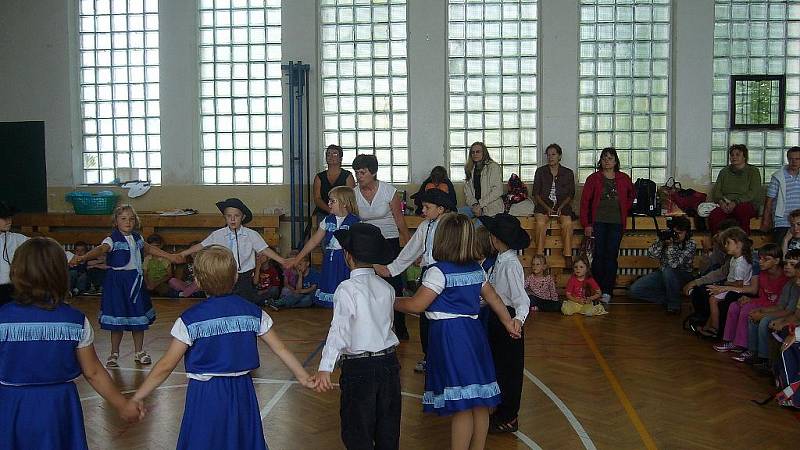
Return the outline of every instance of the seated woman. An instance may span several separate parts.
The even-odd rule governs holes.
[[[660,268],[648,274],[637,279],[630,287],[628,293],[630,297],[664,305],[668,314],[679,314],[682,300],[682,287],[692,279],[693,263],[696,250],[696,244],[691,238],[691,225],[688,219],[682,215],[672,219],[669,232],[660,233],[658,238],[648,249],[649,256],[660,261]]]
[[[728,149],[729,165],[721,170],[711,192],[711,200],[720,205],[711,212],[708,218],[709,228],[713,234],[718,231],[720,223],[729,218],[735,219],[743,230],[749,234],[750,230],[750,220],[758,215],[757,207],[754,202],[761,196],[762,183],[761,172],[755,166],[748,164],[748,148],[742,144],[734,144]]]
[[[478,217],[482,215],[492,216],[504,212],[505,208],[502,198],[504,186],[501,166],[490,157],[488,150],[483,142],[475,142],[470,146],[468,158],[465,167],[466,178],[464,184],[464,191],[467,207],[459,208],[459,211],[470,217]]]
[[[328,193],[335,187],[342,186],[355,187],[355,182],[352,172],[342,168],[343,150],[339,145],[331,144],[326,149],[325,154],[327,169],[320,172],[315,176],[313,183],[313,195],[317,217],[317,223],[321,222],[330,212],[328,205]]]
[[[568,259],[566,263],[567,267],[571,266],[573,223],[575,216],[571,203],[575,195],[575,181],[573,171],[561,165],[562,149],[558,144],[554,143],[548,146],[545,151],[547,165],[539,167],[536,171],[533,184],[533,199],[536,205],[534,211],[536,223],[536,254],[544,255],[544,248],[548,223],[551,217],[556,217],[560,224],[562,243],[562,254]]]

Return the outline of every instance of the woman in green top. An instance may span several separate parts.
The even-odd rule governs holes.
[[[748,159],[748,148],[742,144],[734,144],[728,149],[729,165],[720,171],[711,193],[711,199],[720,206],[712,211],[708,218],[708,224],[712,233],[717,233],[720,223],[727,219],[735,219],[746,233],[750,234],[750,220],[758,215],[757,208],[754,202],[761,197],[762,179],[759,169],[747,163]]]

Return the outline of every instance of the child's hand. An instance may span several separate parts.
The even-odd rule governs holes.
[[[382,277],[387,278],[391,277],[391,274],[388,269],[385,265],[375,264],[374,263],[373,267],[376,273],[377,274]]]
[[[81,263],[80,258],[82,258],[78,255],[74,255],[72,258],[68,263],[70,267],[74,267]]]
[[[504,325],[509,334],[512,338],[517,339],[521,337],[521,333],[522,323],[516,319],[512,319],[507,322]]]
[[[769,328],[774,331],[780,331],[784,326],[784,322],[780,319],[776,319],[769,322]]]
[[[729,290],[724,286],[711,285],[707,287],[707,289],[708,293],[713,296],[722,293],[726,292]]]
[[[286,269],[290,269],[294,267],[296,265],[298,261],[296,257],[292,257],[294,258],[289,258],[284,260],[284,262],[283,267]]]
[[[330,380],[330,372],[319,371],[314,378],[315,382],[314,390],[319,393],[328,391],[332,389],[332,384]]]
[[[182,254],[178,253],[176,254],[168,254],[168,259],[174,264],[181,264],[185,262],[185,258]]]
[[[757,323],[762,319],[764,314],[762,312],[760,308],[752,310],[749,314],[748,313],[749,318],[752,322]]]
[[[786,337],[786,338],[783,343],[782,350],[783,351],[787,350],[790,346],[794,344],[795,340],[795,334],[791,333]]]
[[[317,379],[312,376],[308,376],[310,377],[304,378],[299,380],[300,384],[305,387],[310,389],[314,389],[317,387],[318,383]]]
[[[752,301],[752,298],[750,297],[745,296],[738,299],[738,303],[739,305],[743,305],[748,303]]]
[[[140,421],[145,417],[146,411],[143,401],[130,399],[126,403],[123,408],[119,412],[120,416],[126,421],[130,423],[134,423]]]

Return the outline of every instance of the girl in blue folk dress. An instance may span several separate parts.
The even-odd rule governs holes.
[[[17,249],[11,267],[11,279],[15,290],[11,302],[0,308],[0,448],[20,450],[33,449],[87,449],[81,403],[73,380],[82,374],[92,387],[127,420],[136,421],[142,415],[142,403],[127,402],[118,390],[98,359],[93,346],[93,330],[85,316],[77,310],[63,303],[69,292],[69,281],[64,249],[51,238],[36,237],[27,241]]]
[[[430,321],[429,342],[423,408],[425,412],[435,412],[439,415],[452,415],[451,430],[451,448],[456,449],[476,449],[484,447],[489,423],[489,408],[499,405],[501,393],[496,381],[494,366],[486,333],[479,321],[480,297],[484,298],[512,337],[520,338],[519,322],[512,320],[502,301],[486,281],[486,275],[477,260],[479,256],[475,250],[473,225],[467,217],[461,214],[449,213],[442,216],[434,239],[433,258],[438,262],[430,266],[423,276],[422,285],[412,298],[398,299],[394,309],[404,312],[424,312]]]
[[[322,242],[324,251],[320,282],[316,295],[315,304],[329,308],[333,308],[333,294],[340,283],[349,278],[350,270],[345,262],[343,250],[341,246],[334,236],[334,232],[339,229],[346,230],[354,224],[359,222],[358,209],[353,189],[345,186],[340,186],[330,190],[328,203],[331,213],[320,224],[318,229],[301,250],[289,263],[293,265],[303,259]]]
[[[262,339],[304,386],[313,388],[316,384],[272,329],[272,319],[257,306],[241,297],[231,293],[237,280],[237,265],[231,250],[219,245],[211,245],[197,254],[194,261],[195,279],[200,289],[210,295],[208,299],[186,310],[176,321],[171,332],[173,339],[165,354],[155,365],[145,381],[133,396],[132,402],[141,401],[166,380],[183,357],[188,380],[185,409],[177,445],[177,449],[266,449],[260,412],[250,371],[259,367],[258,338]]]
[[[111,331],[112,349],[105,366],[112,368],[118,367],[119,350],[124,331],[131,331],[135,347],[134,362],[141,364],[151,364],[151,358],[143,349],[144,331],[155,321],[155,312],[152,306],[150,296],[144,284],[142,263],[146,254],[154,255],[165,258],[176,264],[182,262],[182,257],[170,254],[144,241],[138,231],[140,224],[140,219],[131,205],[120,205],[114,211],[112,217],[113,230],[111,236],[104,239],[101,244],[82,256],[75,256],[69,263],[73,266],[94,259],[108,252],[106,263],[109,267],[104,277],[99,322],[102,329]]]

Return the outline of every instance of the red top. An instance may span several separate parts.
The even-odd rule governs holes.
[[[754,300],[755,304],[762,306],[772,306],[777,304],[782,290],[788,280],[782,272],[778,277],[773,278],[768,276],[768,272],[764,271],[759,273],[758,277],[759,293],[759,297]]]
[[[603,189],[603,176],[602,171],[597,171],[588,177],[586,181],[581,195],[580,216],[580,220],[581,224],[584,228],[592,225],[598,209]],[[615,182],[621,214],[622,229],[625,230],[627,223],[627,218],[635,196],[634,186],[630,178],[626,173],[620,171],[615,173]]]
[[[600,287],[594,279],[590,277],[580,281],[576,276],[572,275],[569,279],[566,286],[566,293],[568,293],[574,297],[584,299],[600,291]],[[584,292],[584,284],[588,284],[593,291],[589,293]]]

